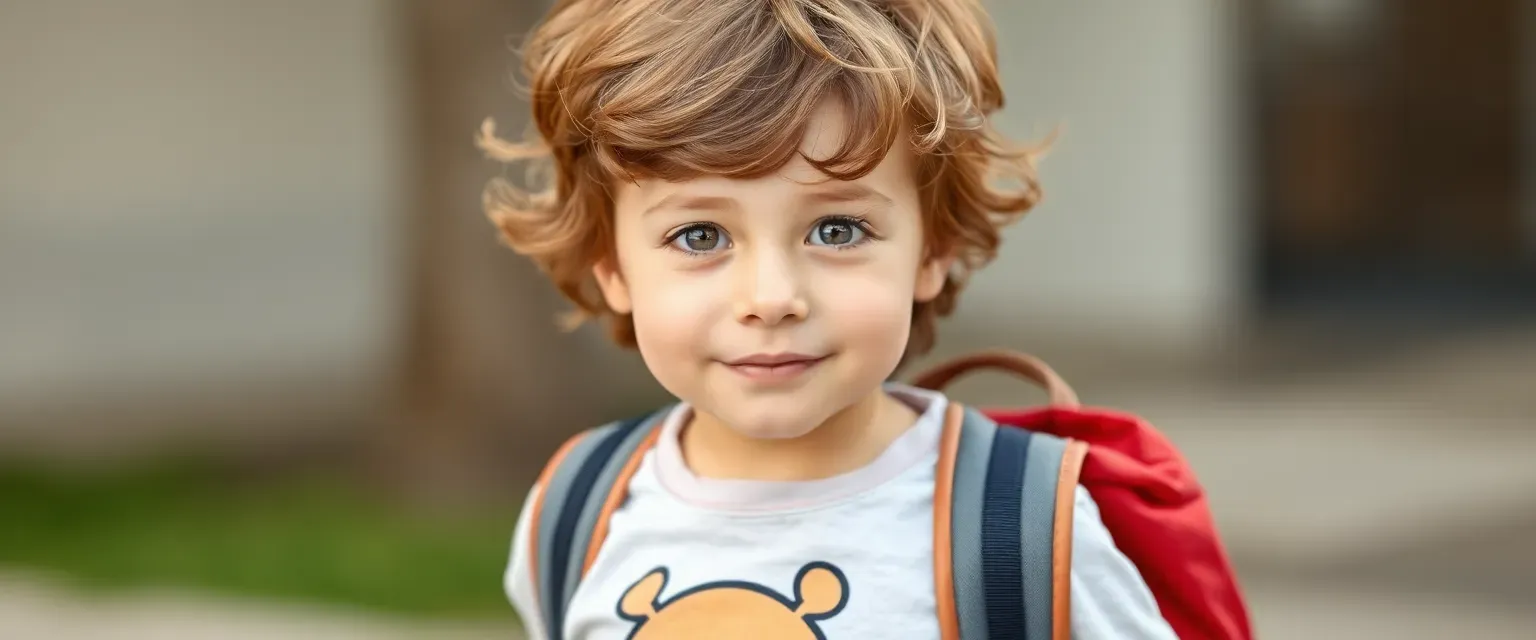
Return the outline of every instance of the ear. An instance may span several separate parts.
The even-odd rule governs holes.
[[[954,257],[949,255],[928,256],[919,267],[914,290],[914,301],[920,303],[930,302],[939,295],[947,281],[951,269],[955,261]]]
[[[668,578],[668,571],[664,567],[652,570],[628,589],[622,597],[618,606],[621,616],[631,620],[642,621],[654,616],[658,608],[658,600]]]
[[[814,562],[804,566],[796,577],[795,592],[798,603],[795,611],[798,615],[811,619],[825,619],[838,613],[847,602],[848,588],[846,579],[840,570],[830,564],[822,562]]]
[[[632,313],[632,302],[629,289],[623,275],[612,258],[605,258],[593,266],[593,274],[600,290],[608,307],[617,313],[622,315]]]

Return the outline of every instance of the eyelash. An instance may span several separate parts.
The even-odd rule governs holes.
[[[857,241],[847,244],[828,247],[834,250],[840,251],[858,247],[874,240],[883,239],[873,232],[866,218],[858,216],[838,214],[818,219],[812,227],[812,231],[824,224],[832,222],[846,224],[857,229],[865,235]],[[713,228],[729,244],[729,236],[718,224],[701,222],[684,225],[666,236],[660,247],[695,258],[711,255],[715,251],[694,251],[677,247],[676,241],[692,230],[700,228]]]
[[[848,225],[863,233],[863,237],[856,241],[847,244],[834,246],[829,248],[840,251],[859,247],[871,241],[882,239],[871,230],[868,220],[860,216],[845,215],[834,215],[817,220],[812,227],[813,234],[821,225],[834,222]]]
[[[660,247],[679,253],[691,258],[700,258],[712,255],[715,251],[695,251],[677,247],[677,241],[690,231],[697,229],[714,229],[728,246],[730,242],[728,234],[718,225],[711,223],[691,223],[679,228],[666,236]]]

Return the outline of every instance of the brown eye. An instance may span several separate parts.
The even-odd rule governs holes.
[[[854,220],[839,219],[835,218],[821,221],[813,229],[808,240],[809,244],[838,248],[851,246],[859,243],[865,238],[866,233]]]
[[[675,249],[688,253],[709,253],[728,246],[721,229],[713,225],[699,224],[684,229],[675,236],[671,242]]]

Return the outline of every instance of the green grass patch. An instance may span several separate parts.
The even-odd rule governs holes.
[[[256,484],[221,481],[218,475],[185,465],[138,471],[87,474],[51,472],[12,464],[0,468],[0,565],[55,574],[87,588],[178,587],[227,594],[335,605],[423,617],[512,618],[500,586],[517,511],[448,519],[411,514],[337,481],[311,477]]]

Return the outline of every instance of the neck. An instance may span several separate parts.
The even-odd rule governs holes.
[[[787,439],[761,439],[744,436],[708,414],[696,412],[682,431],[679,443],[688,467],[699,477],[767,481],[802,481],[828,478],[855,470],[871,463],[897,438],[911,426],[917,417],[911,408],[886,394],[883,389],[876,389],[873,393],[832,416],[803,436]]]

